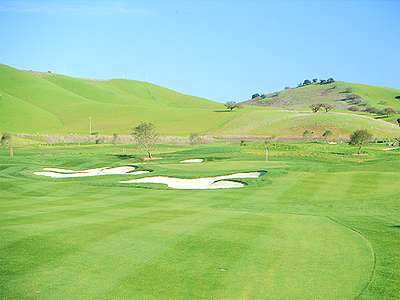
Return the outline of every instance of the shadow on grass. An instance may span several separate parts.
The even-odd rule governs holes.
[[[124,154],[115,154],[117,155],[112,155],[122,160],[131,159],[135,159],[138,157],[134,155]]]

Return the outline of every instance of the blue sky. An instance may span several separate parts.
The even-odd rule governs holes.
[[[333,77],[339,80],[395,87],[400,88],[400,1],[237,1],[231,0],[197,1],[14,1],[0,0],[0,62],[20,68],[55,72],[69,75],[102,79],[115,78],[125,78],[149,81],[187,93],[222,101],[246,99],[252,92],[268,92],[295,85],[303,79]]]

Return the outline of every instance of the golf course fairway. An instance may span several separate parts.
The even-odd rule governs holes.
[[[262,144],[252,143],[244,147],[232,144],[218,144],[194,146],[158,145],[156,154],[161,160],[146,162],[139,161],[143,153],[131,145],[128,154],[121,155],[122,146],[106,145],[25,146],[17,149],[13,160],[8,159],[6,151],[0,153],[0,240],[1,271],[0,299],[53,299],[61,297],[71,299],[142,299],[146,298],[193,299],[336,299],[373,298],[377,293],[395,297],[399,274],[398,267],[398,230],[396,220],[395,184],[400,178],[395,169],[399,167],[396,151],[382,151],[379,145],[368,147],[362,156],[354,155],[355,149],[347,145],[331,145],[319,143],[273,144],[268,162],[263,160]],[[160,184],[123,185],[120,181],[151,176],[175,176],[181,178],[210,177],[266,169],[267,175],[258,178],[244,179],[247,185],[240,189],[208,190],[174,190]],[[47,167],[76,170],[134,165],[140,170],[151,170],[150,174],[131,175],[127,174],[73,178],[53,178],[33,175],[37,171]],[[181,164],[181,160],[197,156],[206,159],[202,164]],[[389,273],[392,281],[385,280]]]

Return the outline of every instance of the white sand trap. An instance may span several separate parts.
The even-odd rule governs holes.
[[[390,151],[398,149],[400,147],[389,147],[391,148],[385,148],[381,150],[383,151]]]
[[[181,163],[200,163],[204,162],[204,159],[189,159],[185,160],[179,162]]]
[[[168,177],[164,176],[148,177],[125,181],[121,181],[121,183],[155,183],[164,184],[171,188],[178,189],[219,189],[238,188],[246,186],[244,183],[233,181],[228,179],[257,178],[263,175],[264,172],[249,172],[247,173],[239,173],[223,176],[212,177],[208,177],[192,179],[187,179]]]
[[[120,175],[124,174],[133,175],[138,175],[142,174],[149,173],[149,171],[139,171],[133,172],[136,168],[132,166],[123,166],[121,167],[117,167],[111,168],[107,167],[91,169],[78,171],[64,169],[50,168],[43,168],[44,172],[34,172],[35,175],[44,176],[55,178],[66,178],[87,177],[95,176],[114,175]]]

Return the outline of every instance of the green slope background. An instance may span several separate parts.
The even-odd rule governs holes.
[[[315,86],[289,90],[282,93],[288,99],[297,99],[295,103],[289,101],[286,107],[281,105],[264,107],[254,106],[247,106],[232,112],[225,111],[223,104],[202,98],[187,95],[146,82],[120,79],[106,80],[98,80],[75,78],[58,74],[19,70],[6,65],[0,65],[0,130],[19,133],[60,134],[89,134],[89,116],[92,120],[93,131],[103,134],[128,134],[136,124],[142,121],[154,122],[160,135],[183,136],[195,133],[224,136],[229,135],[266,135],[280,137],[301,137],[304,130],[313,131],[315,135],[320,135],[326,130],[332,130],[335,137],[345,137],[357,129],[367,129],[377,137],[392,137],[400,135],[399,127],[394,123],[396,117],[386,120],[378,119],[369,114],[353,113],[340,108],[334,112],[313,114],[307,106],[314,101],[330,102],[335,100],[328,95],[324,98],[315,97],[315,90],[321,87]],[[370,105],[378,107],[389,105],[396,109],[400,109],[400,102],[393,97],[400,94],[400,90],[339,82],[338,87],[351,86],[353,92],[361,96]]]

